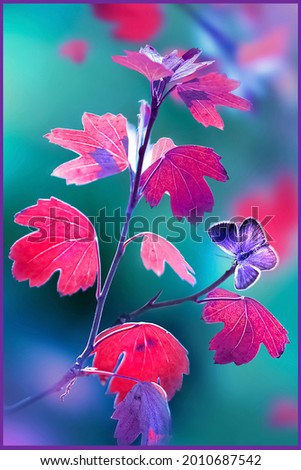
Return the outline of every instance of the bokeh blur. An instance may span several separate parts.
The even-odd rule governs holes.
[[[271,359],[263,345],[253,362],[243,366],[213,364],[213,351],[208,350],[209,341],[223,325],[207,325],[200,320],[202,307],[189,304],[145,314],[143,320],[157,323],[173,333],[189,352],[190,375],[184,377],[182,388],[170,403],[173,426],[171,446],[276,446],[297,444],[297,425],[276,426],[267,417],[273,403],[280,401],[297,402],[297,259],[296,234],[297,114],[297,6],[292,4],[216,5],[157,4],[161,18],[148,41],[162,53],[174,49],[202,48],[204,58],[216,59],[215,69],[243,82],[237,93],[252,100],[254,109],[248,113],[222,108],[221,113],[225,123],[224,131],[198,124],[184,105],[170,97],[163,105],[152,135],[152,142],[163,136],[172,138],[176,144],[195,144],[213,147],[220,156],[231,178],[226,184],[211,182],[215,198],[214,215],[223,220],[249,212],[252,204],[259,208],[259,221],[268,215],[276,217],[274,237],[282,251],[279,266],[275,271],[264,273],[262,279],[246,292],[267,307],[289,332],[290,343],[280,359]],[[110,216],[118,206],[124,210],[128,194],[128,172],[82,186],[66,185],[64,180],[50,177],[52,170],[75,155],[50,143],[42,136],[54,127],[81,129],[81,115],[86,111],[101,115],[107,112],[122,113],[132,123],[136,123],[139,99],[149,99],[149,84],[143,76],[112,62],[111,56],[121,54],[124,49],[137,49],[145,43],[114,37],[112,23],[96,16],[90,5],[50,4],[6,4],[4,8],[5,114],[4,150],[5,228],[5,356],[5,404],[11,404],[48,387],[64,373],[84,346],[94,314],[95,293],[93,288],[69,297],[59,297],[56,291],[57,273],[43,287],[30,289],[27,282],[19,283],[11,277],[11,262],[8,258],[9,248],[16,240],[27,233],[29,229],[13,224],[13,214],[43,198],[56,197],[76,207],[87,215],[96,215],[104,206]],[[62,403],[57,395],[51,396],[5,419],[4,444],[9,445],[100,446],[117,445],[113,436],[116,423],[111,419],[114,397],[106,393],[96,377],[77,380],[68,398]],[[138,307],[163,288],[162,300],[192,294],[194,288],[179,279],[168,266],[161,278],[144,268],[139,255],[139,245],[132,244],[121,263],[105,308],[102,328],[110,326],[118,315]],[[196,272],[198,290],[212,282],[228,268],[232,261],[222,257],[219,249],[210,243],[201,223],[197,232],[204,235],[203,243],[192,241],[188,222],[182,221],[187,236],[177,246]],[[171,216],[169,199],[166,195],[158,208],[151,209],[142,200],[136,212],[151,220],[160,215]],[[101,243],[102,276],[107,273],[117,244]],[[71,41],[83,41],[85,57],[74,61],[74,51],[61,55],[61,47]],[[159,226],[159,235],[171,235],[163,224]],[[234,291],[231,278],[222,286]],[[291,190],[284,190],[283,177]],[[105,229],[102,224],[99,229],[101,236]]]

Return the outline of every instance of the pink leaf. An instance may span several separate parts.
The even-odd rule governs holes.
[[[83,40],[71,40],[67,42],[66,42],[60,46],[59,51],[60,55],[64,57],[67,57],[72,61],[76,63],[81,63],[85,61],[87,52],[88,52],[89,47],[87,42]]]
[[[70,205],[52,197],[49,199],[39,199],[36,205],[27,208],[17,214],[14,221],[19,224],[36,228],[37,230],[19,239],[11,248],[9,256],[14,262],[12,271],[15,278],[19,281],[29,280],[30,286],[38,287],[44,284],[56,270],[60,272],[57,288],[61,295],[71,295],[80,289],[85,290],[93,285],[97,274],[100,276],[98,248],[98,244],[94,228],[90,221],[79,211]]]
[[[195,119],[206,127],[213,126],[223,130],[224,126],[222,119],[214,107],[217,105],[221,105],[245,111],[249,110],[251,105],[248,101],[230,93],[239,86],[239,82],[234,80],[228,79],[226,75],[215,73],[211,73],[176,87],[179,95],[190,110]]]
[[[165,262],[167,262],[180,278],[187,281],[193,286],[196,282],[196,281],[193,275],[194,271],[181,254],[178,249],[164,238],[151,232],[143,232],[137,236],[143,236],[143,241],[141,247],[141,257],[144,265],[147,270],[152,270],[159,276],[163,275],[165,268]]]
[[[118,445],[129,445],[135,441],[141,433],[141,445],[152,445],[157,444],[168,437],[170,432],[170,414],[166,394],[160,386],[154,383],[142,382],[135,385],[127,394],[123,401],[118,404],[112,418],[118,420],[114,436],[118,441]]]
[[[171,76],[173,74],[172,70],[168,69],[161,63],[151,60],[151,58],[143,53],[138,52],[134,51],[123,51],[128,55],[124,56],[113,56],[112,59],[117,63],[124,66],[136,71],[146,76],[149,81],[154,81],[159,80],[162,78]]]
[[[165,154],[163,149],[161,156],[156,150],[156,161],[142,174],[141,183],[141,187],[145,186],[144,193],[145,198],[151,207],[158,205],[164,193],[169,193],[171,201],[171,208],[174,215],[179,218],[186,217],[191,221],[195,221],[197,217],[203,216],[204,212],[210,212],[213,207],[214,201],[212,193],[208,185],[204,179],[204,175],[219,181],[225,182],[228,178],[226,171],[219,161],[221,159],[212,149],[199,146],[180,146],[176,147],[170,139],[168,139],[168,150]],[[157,150],[163,148],[166,143],[167,139],[160,139],[157,143]],[[163,140],[164,145],[160,145]]]
[[[150,82],[161,80],[161,82],[152,85],[152,96],[160,100],[162,97],[167,83],[178,82],[183,83],[197,77],[202,69],[212,64],[212,61],[208,62],[197,62],[202,50],[194,48],[190,49],[184,53],[180,54],[175,50],[163,56],[158,53],[152,46],[148,45],[140,49],[139,52],[133,51],[125,51],[128,56],[114,56],[113,60],[119,64],[139,72],[147,77]]]
[[[73,130],[57,128],[52,130],[50,134],[44,136],[51,142],[78,153],[80,157],[63,164],[54,170],[52,174],[65,179],[68,185],[73,183],[77,185],[89,183],[98,179],[118,173],[125,170],[128,166],[127,151],[128,150],[127,121],[121,114],[115,115],[108,113],[102,116],[98,116],[90,113],[84,113],[82,119],[84,130]]]
[[[160,138],[153,147],[152,152],[152,156],[151,163],[153,163],[161,158],[170,150],[173,148],[176,148],[176,146],[171,138]]]
[[[159,5],[151,4],[125,4],[111,3],[109,4],[96,4],[92,5],[92,8],[96,17],[102,20],[114,22],[115,23],[115,27],[112,34],[118,39],[130,41],[145,41],[151,39],[159,30],[162,24],[162,13]]]
[[[237,366],[249,362],[257,355],[261,342],[265,345],[270,355],[274,358],[280,357],[284,351],[286,345],[289,341],[287,336],[287,332],[284,328],[268,310],[258,302],[251,298],[247,297],[243,297],[223,289],[216,289],[207,295],[207,299],[214,299],[206,303],[202,318],[208,323],[224,322],[224,328],[211,340],[209,350],[217,350],[214,358],[216,363],[223,364],[234,362]],[[225,300],[214,300],[219,297],[227,299]]]
[[[182,387],[182,375],[189,373],[189,364],[186,350],[168,331],[156,325],[149,323],[125,323],[105,330],[95,339],[94,350],[95,355],[93,365],[97,369],[112,372],[142,381],[160,383],[167,394],[168,399],[172,398],[177,390]],[[110,381],[109,390],[112,394],[117,392],[116,403],[122,401],[134,385],[133,380],[128,380],[114,376]],[[107,377],[102,377],[104,383]]]

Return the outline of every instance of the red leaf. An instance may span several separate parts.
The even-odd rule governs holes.
[[[168,400],[172,398],[176,391],[182,387],[182,375],[189,373],[189,364],[186,351],[176,338],[164,329],[151,323],[127,323],[107,329],[98,336],[95,341],[93,366],[99,370],[113,371],[121,375],[130,377],[147,382],[159,382],[167,394]],[[114,377],[110,380],[109,391],[117,394],[116,403],[120,403],[134,385],[134,381],[122,378]],[[120,358],[124,356],[119,364]]]
[[[133,41],[146,41],[152,38],[159,30],[162,24],[162,14],[159,6],[154,4],[119,4],[113,3],[111,4],[96,4],[92,5],[92,8],[96,17],[102,20],[111,21],[115,23],[115,28],[113,31],[113,35],[118,39]]]
[[[180,146],[171,148],[172,139],[169,139],[169,149],[166,153],[162,152],[159,159],[159,153],[157,153],[158,158],[143,174],[141,178],[141,188],[145,185],[144,194],[146,200],[152,207],[158,205],[164,193],[169,193],[171,201],[171,208],[174,215],[179,218],[186,217],[191,221],[195,221],[196,217],[203,216],[204,212],[210,212],[213,207],[214,201],[212,193],[208,185],[204,179],[204,175],[219,181],[225,182],[228,178],[226,171],[219,161],[220,157],[210,148],[198,146]],[[156,144],[159,148],[162,140],[166,141],[168,139],[160,139]]]
[[[249,110],[251,105],[248,101],[230,93],[237,88],[240,83],[234,80],[228,79],[226,75],[215,73],[210,73],[194,80],[178,86],[177,89],[179,95],[190,110],[195,119],[206,127],[213,126],[223,130],[224,126],[222,119],[214,107],[217,105],[221,105],[245,111]]]
[[[14,262],[12,271],[15,278],[19,281],[29,280],[30,287],[43,285],[52,275],[56,271],[60,271],[57,289],[61,295],[71,295],[80,289],[85,290],[93,285],[96,278],[96,274],[100,275],[98,256],[98,244],[94,228],[90,221],[79,211],[70,205],[52,197],[48,199],[39,199],[36,205],[27,208],[17,214],[15,218],[16,223],[38,229],[15,242],[11,249],[9,256]]]
[[[89,47],[87,42],[83,40],[71,40],[67,42],[66,42],[60,46],[59,51],[60,55],[64,57],[67,57],[72,61],[76,63],[81,63],[85,61],[87,52]]]
[[[54,170],[52,174],[65,179],[68,185],[73,183],[77,185],[89,183],[98,179],[118,173],[125,170],[128,166],[127,152],[128,146],[127,128],[126,127],[127,121],[121,114],[115,115],[108,113],[102,116],[98,116],[90,113],[84,113],[82,119],[84,130],[74,130],[57,128],[52,130],[50,134],[44,136],[51,142],[78,153],[80,157],[63,164]]]
[[[146,76],[148,80],[152,82],[172,75],[173,71],[167,68],[159,62],[154,61],[149,57],[143,53],[138,52],[134,51],[123,51],[128,55],[124,56],[113,56],[112,60],[119,64],[129,68],[138,72]]]
[[[194,271],[181,254],[178,249],[164,238],[151,232],[143,232],[137,235],[143,237],[143,241],[141,245],[141,257],[144,265],[147,270],[152,270],[159,276],[163,275],[165,268],[165,262],[167,262],[180,278],[187,281],[193,286],[196,282],[196,281],[193,275]]]
[[[141,445],[152,445],[157,444],[170,435],[170,414],[166,394],[160,386],[154,383],[142,382],[144,383],[137,383],[127,394],[124,400],[118,404],[112,418],[119,421],[114,434],[118,441],[118,445],[129,445],[136,440],[141,433]]]
[[[241,195],[230,212],[245,218],[251,216],[260,221],[266,233],[269,244],[274,247],[280,259],[280,263],[289,259],[294,252],[296,245],[295,240],[296,240],[298,220],[298,191],[295,179],[291,174],[282,174],[269,184],[265,184],[263,187],[257,186]]]
[[[274,358],[280,357],[284,351],[286,343],[289,343],[286,330],[268,310],[258,302],[251,298],[247,297],[243,297],[223,289],[215,289],[206,297],[215,299],[219,297],[225,298],[229,300],[213,300],[206,303],[202,318],[208,323],[224,322],[224,329],[216,335],[210,342],[209,350],[217,350],[214,358],[216,363],[223,364],[234,362],[237,366],[249,362],[257,355],[261,342],[265,345],[270,355]]]

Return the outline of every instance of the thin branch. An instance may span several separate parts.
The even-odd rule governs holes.
[[[146,132],[144,141],[142,145],[139,150],[139,155],[136,175],[134,187],[132,193],[132,202],[135,206],[138,203],[137,198],[139,191],[140,179],[142,172],[143,161],[147,147],[150,137],[151,131],[157,117],[158,112],[160,104],[155,103],[153,98],[152,100],[151,107],[151,114],[150,118]]]
[[[124,244],[126,240],[130,220],[134,209],[139,201],[139,195],[138,195],[140,180],[145,153],[149,142],[151,131],[157,117],[159,107],[152,102],[151,114],[143,143],[139,150],[139,158],[133,187],[131,186],[130,194],[126,212],[126,219],[123,226],[122,231],[115,254],[101,293],[98,299],[97,306],[90,334],[86,345],[82,353],[76,358],[76,364],[80,369],[83,363],[89,356],[93,350],[94,341],[98,332],[102,316],[103,309],[112,283],[124,251]]]
[[[160,104],[162,104],[162,103],[170,93],[176,89],[177,85],[172,86],[164,95],[163,95],[161,99]]]
[[[183,297],[178,299],[174,299],[160,302],[156,302],[162,291],[157,294],[145,304],[141,307],[137,309],[126,315],[122,315],[116,319],[115,324],[125,323],[134,320],[146,311],[178,305],[189,301],[197,303],[201,303],[202,301],[198,299],[205,295],[213,290],[217,287],[227,279],[234,273],[236,267],[236,263],[233,263],[231,267],[221,276],[214,282],[202,290],[196,293],[189,296]]]
[[[129,223],[134,209],[139,201],[139,187],[145,153],[149,142],[151,131],[157,117],[160,104],[156,104],[152,100],[151,114],[143,143],[139,150],[139,159],[134,184],[131,185],[130,195],[126,211],[126,219],[123,226],[122,231],[113,260],[101,292],[100,291],[100,274],[97,283],[97,304],[90,332],[85,348],[77,358],[75,362],[66,374],[57,382],[51,387],[44,391],[20,401],[15,404],[5,408],[5,412],[12,412],[24,408],[37,401],[51,394],[61,391],[64,387],[81,374],[82,367],[84,363],[93,351],[94,342],[99,329],[103,310],[110,288],[124,251],[124,244],[127,235]]]
[[[60,380],[50,387],[39,393],[33,396],[28,397],[12,405],[4,407],[4,411],[7,413],[12,413],[20,410],[52,394],[57,393],[62,391],[64,387],[77,377],[78,377],[80,373],[80,369],[78,369],[75,364],[74,367],[69,370]]]

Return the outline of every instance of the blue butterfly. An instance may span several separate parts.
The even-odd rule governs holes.
[[[278,263],[278,258],[276,253],[273,248],[269,246],[265,233],[258,221],[251,217],[246,219],[239,225],[232,222],[221,222],[214,225],[207,231],[213,242],[217,244],[223,251],[234,256],[236,265],[234,275],[234,281],[236,289],[246,289],[255,283],[259,278],[262,271],[274,269]]]

